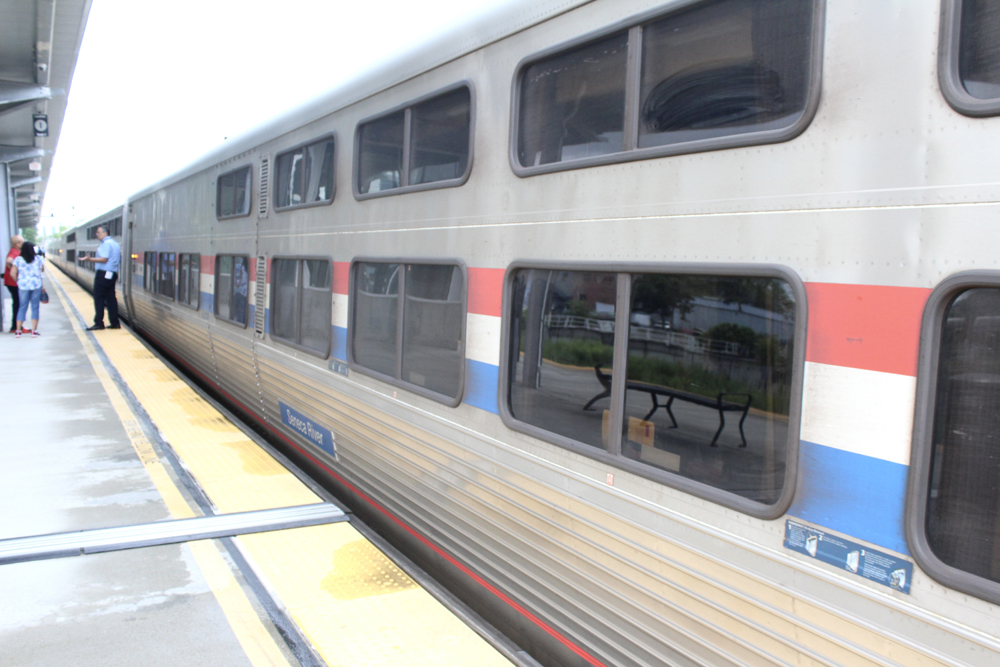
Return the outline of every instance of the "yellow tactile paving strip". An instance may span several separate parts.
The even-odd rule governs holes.
[[[328,525],[241,536],[237,538],[266,578],[269,589],[274,591],[307,639],[330,666],[430,666],[510,667],[511,663],[396,566],[348,523]]]
[[[258,575],[329,667],[466,665],[470,667],[510,666],[510,662],[402,571],[348,523],[333,524],[245,535],[235,538]],[[128,330],[104,330],[95,338],[163,435],[221,513],[322,502],[309,489],[242,433],[152,355]],[[211,542],[191,542],[200,566],[219,576],[215,591],[253,664],[259,666],[286,664],[263,628],[255,628],[247,605],[207,551]],[[79,312],[90,314],[93,298],[56,269],[50,273]],[[173,503],[170,511],[176,514],[186,510]],[[117,392],[109,377],[104,388]],[[100,363],[91,349],[95,369]],[[87,348],[90,341],[79,332]]]
[[[220,514],[296,506],[323,502],[312,491],[239,430],[160,361],[127,329],[101,331],[96,337],[103,350],[162,434],[206,493]],[[62,274],[52,270],[52,276],[61,286],[74,306],[86,319],[93,309],[92,296]]]

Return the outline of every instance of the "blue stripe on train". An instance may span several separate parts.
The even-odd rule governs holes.
[[[200,309],[209,312],[214,312],[214,294],[206,292],[200,292]]]
[[[468,404],[494,414],[498,414],[498,396],[497,392],[499,367],[467,358],[466,363],[466,382],[464,402]]]
[[[904,554],[909,554],[906,542],[904,526],[904,511],[908,466],[800,440],[800,455],[801,481],[789,514],[805,520]]]
[[[335,358],[346,362],[347,358],[347,329],[343,327],[332,326],[332,342],[331,355]]]

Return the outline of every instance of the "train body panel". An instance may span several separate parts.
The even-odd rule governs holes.
[[[996,234],[1000,199],[995,177],[1000,119],[961,116],[943,98],[938,83],[939,3],[813,3],[822,38],[818,100],[802,133],[783,142],[734,147],[519,176],[511,137],[519,66],[526,58],[589,34],[614,34],[672,9],[711,3],[599,0],[550,11],[548,19],[488,40],[380,91],[370,81],[330,100],[327,113],[292,115],[224,153],[133,197],[128,204],[130,317],[141,330],[253,417],[328,467],[331,483],[524,647],[548,664],[679,665],[993,665],[1000,656],[996,604],[941,584],[915,563],[905,527],[924,305],[943,280],[960,270],[1000,268],[989,239]],[[513,426],[505,400],[505,327],[511,328],[513,277],[517,267],[536,265],[630,274],[619,285],[646,271],[757,272],[780,266],[799,291],[796,378],[787,417],[790,505],[748,513],[711,490],[697,492]],[[353,358],[353,262],[455,262],[466,275],[461,404],[454,407],[402,381],[371,374]],[[473,98],[471,173],[464,185],[371,198],[356,194],[357,126],[462,83]],[[329,261],[329,354],[275,334],[275,262],[304,263],[311,258]],[[278,158],[290,149],[333,137],[336,153],[332,202],[277,211]],[[814,528],[830,539],[912,567],[908,581],[896,588],[788,547],[789,522]],[[174,271],[197,254],[197,298],[189,305],[165,296],[145,275],[165,254]],[[245,214],[218,217],[220,183],[249,167]],[[288,408],[334,433],[335,448],[299,433]],[[727,425],[720,447],[737,448],[739,434]],[[86,271],[63,260],[59,265],[85,283]]]

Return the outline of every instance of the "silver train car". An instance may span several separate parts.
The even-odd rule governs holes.
[[[67,236],[57,263],[86,282],[70,253],[84,247],[83,230],[108,218],[123,220],[123,309],[135,327],[316,468],[362,514],[544,665],[767,665],[1000,665],[1000,261],[992,241],[1000,231],[1000,9],[986,0],[879,2],[856,0],[536,0],[514,2],[219,149]]]

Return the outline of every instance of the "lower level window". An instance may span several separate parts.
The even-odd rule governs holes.
[[[249,262],[247,256],[237,255],[217,255],[216,262],[215,296],[214,300],[216,316],[246,326],[247,319],[249,278]]]
[[[332,330],[332,270],[330,261],[326,259],[289,259],[279,258],[272,261],[271,326],[271,335],[325,356],[329,353]]]
[[[505,405],[515,424],[527,425],[529,433],[588,452],[602,451],[636,470],[652,471],[666,480],[676,475],[767,506],[777,504],[785,487],[790,442],[798,436],[789,432],[798,301],[790,284],[781,277],[528,269],[515,270],[511,279]],[[624,303],[629,311],[623,315],[617,311]]]
[[[172,299],[175,297],[175,277],[176,253],[159,253],[159,275],[157,292],[166,297]]]
[[[353,265],[351,354],[352,363],[435,396],[457,401],[460,397],[464,373],[465,275],[461,267],[451,263],[431,264],[384,263],[359,261]]]
[[[157,270],[157,253],[153,252],[145,252],[143,266],[143,286],[146,291],[156,292]]]
[[[200,304],[200,254],[180,254],[178,266],[179,271],[177,301],[193,307],[197,309]]]
[[[931,551],[943,564],[992,582],[1000,583],[1000,422],[1000,300],[1000,287],[973,287],[954,296],[943,310],[931,433],[929,481],[926,499],[926,538]]]

